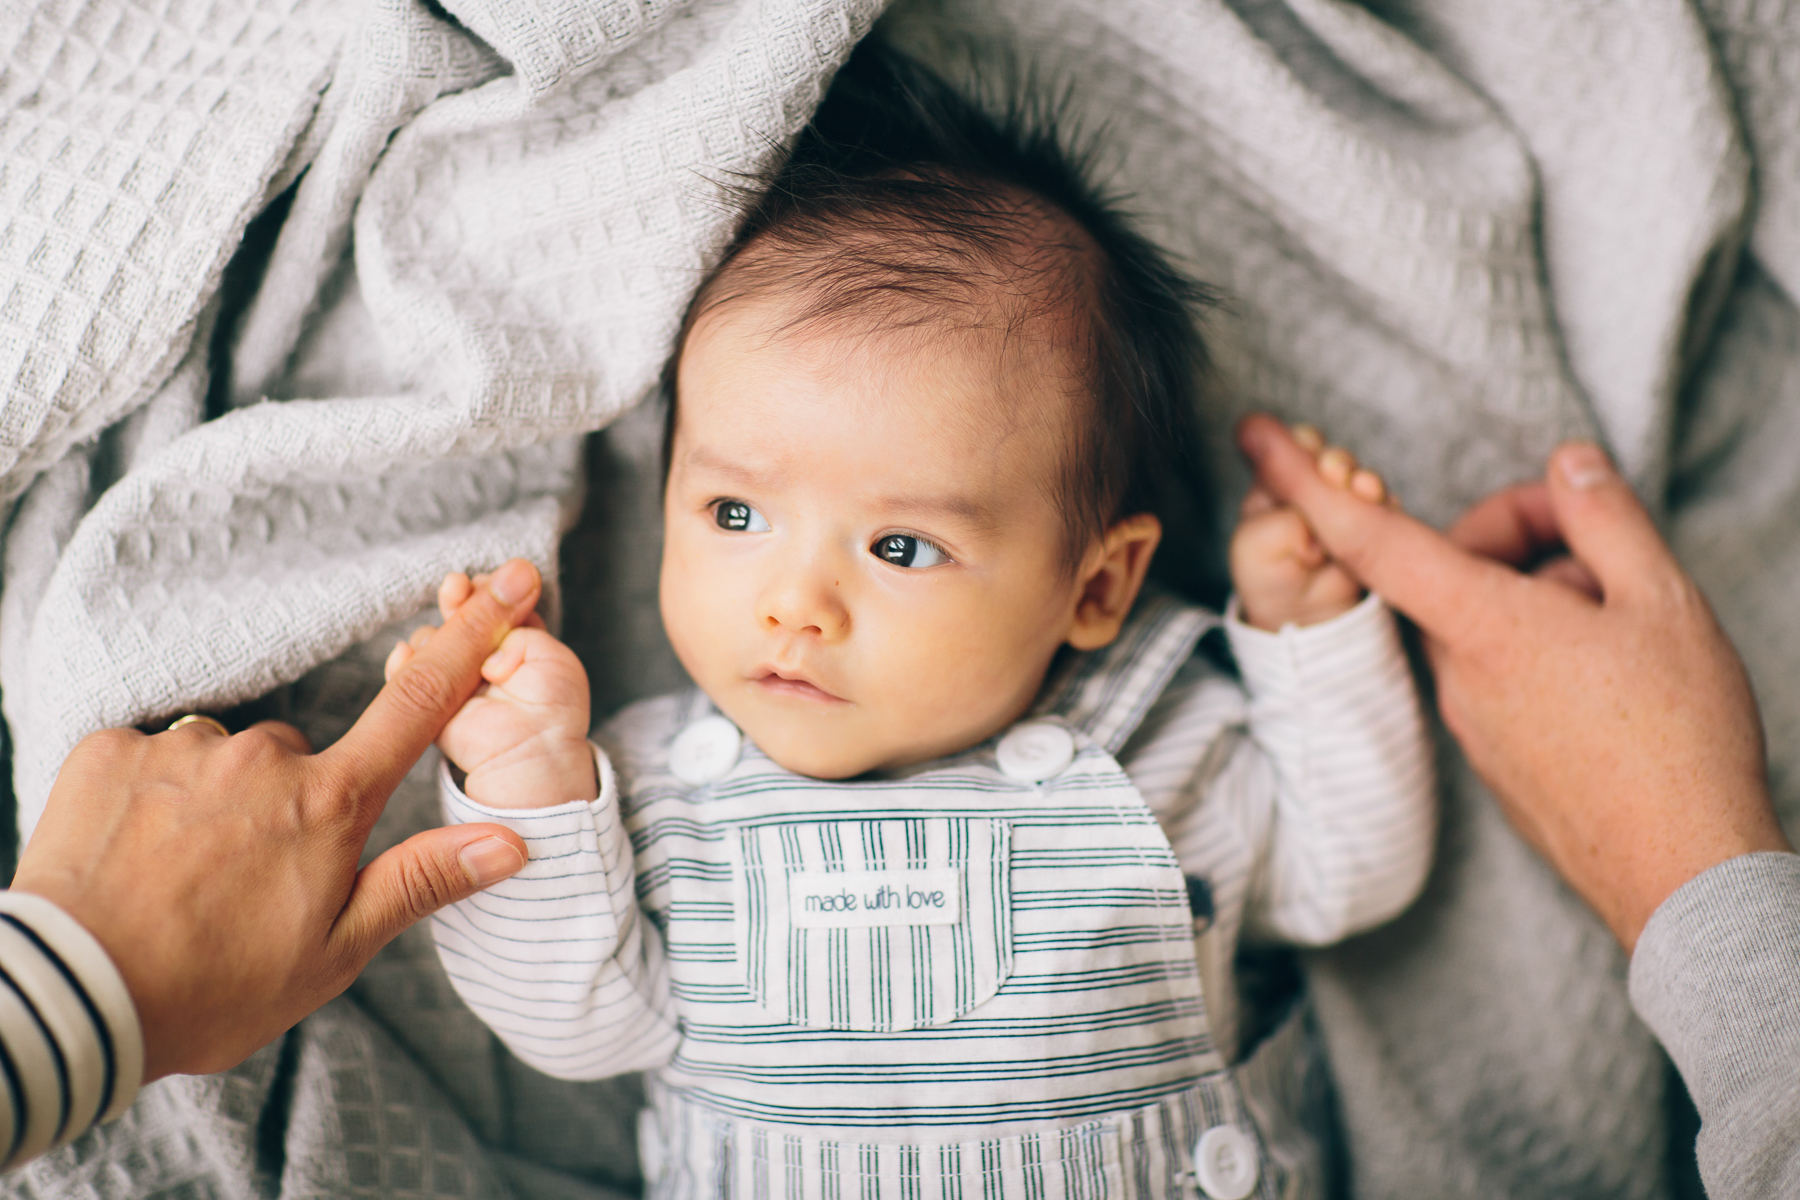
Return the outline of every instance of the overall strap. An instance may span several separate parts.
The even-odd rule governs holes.
[[[1058,716],[1110,753],[1116,754],[1137,728],[1179,667],[1191,656],[1201,636],[1221,623],[1218,615],[1160,592],[1141,598],[1117,638],[1106,648],[1073,656],[1050,683],[1035,710],[1039,715]]]

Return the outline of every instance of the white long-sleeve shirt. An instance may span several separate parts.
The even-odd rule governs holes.
[[[1418,892],[1428,869],[1435,828],[1431,750],[1390,613],[1373,597],[1337,620],[1265,634],[1227,617],[1224,624],[1242,675],[1241,684],[1191,651],[1203,623],[1155,669],[1128,661],[1130,627],[1103,671],[1067,674],[1049,685],[1038,712],[1066,707],[1083,687],[1135,726],[1117,749],[1117,760],[1172,846],[1198,915],[1198,956],[1212,1043],[1231,1055],[1238,1023],[1230,966],[1240,934],[1313,946],[1335,941],[1395,916]],[[680,839],[717,842],[726,830],[695,828],[709,809],[686,803],[668,772],[669,746],[687,725],[712,711],[701,696],[693,694],[646,701],[622,713],[598,733],[602,789],[598,799],[528,810],[494,810],[471,801],[443,774],[446,818],[507,824],[526,840],[532,859],[520,875],[439,915],[433,928],[447,971],[462,996],[524,1060],[552,1074],[581,1079],[665,1066],[676,1058],[685,1033],[710,1023],[709,1005],[742,991],[744,936],[732,944],[733,905],[726,897],[697,913],[676,882],[685,875],[723,880],[733,868],[695,858]]]

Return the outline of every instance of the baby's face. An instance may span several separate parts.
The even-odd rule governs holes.
[[[666,497],[660,604],[667,632],[685,668],[720,709],[778,764],[817,778],[842,778],[937,757],[976,744],[1023,715],[1074,620],[1082,584],[1063,567],[1064,525],[1050,496],[1071,414],[1060,353],[1020,333],[918,329],[871,335],[806,328],[774,333],[784,315],[774,301],[746,299],[714,309],[693,328],[679,365],[679,404]]]

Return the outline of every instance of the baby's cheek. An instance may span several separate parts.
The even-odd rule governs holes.
[[[671,538],[666,547],[659,582],[659,599],[664,629],[678,658],[695,681],[706,687],[707,677],[732,659],[729,650],[733,626],[744,619],[736,592],[739,585],[706,556],[687,553],[679,538]]]
[[[895,674],[893,688],[917,728],[931,731],[932,740],[958,750],[983,739],[1019,715],[1019,710],[1036,695],[1050,651],[1042,648],[1043,637],[1023,638],[1005,622],[964,621],[947,625],[925,642],[922,652],[908,654],[902,670]]]

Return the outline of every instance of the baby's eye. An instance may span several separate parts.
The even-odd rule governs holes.
[[[870,549],[878,558],[901,567],[914,568],[925,568],[951,561],[948,556],[940,547],[917,535],[896,534],[883,536]]]
[[[748,532],[766,532],[770,530],[769,522],[758,511],[743,502],[732,500],[724,500],[716,503],[714,507],[715,522],[721,528],[733,531]]]

